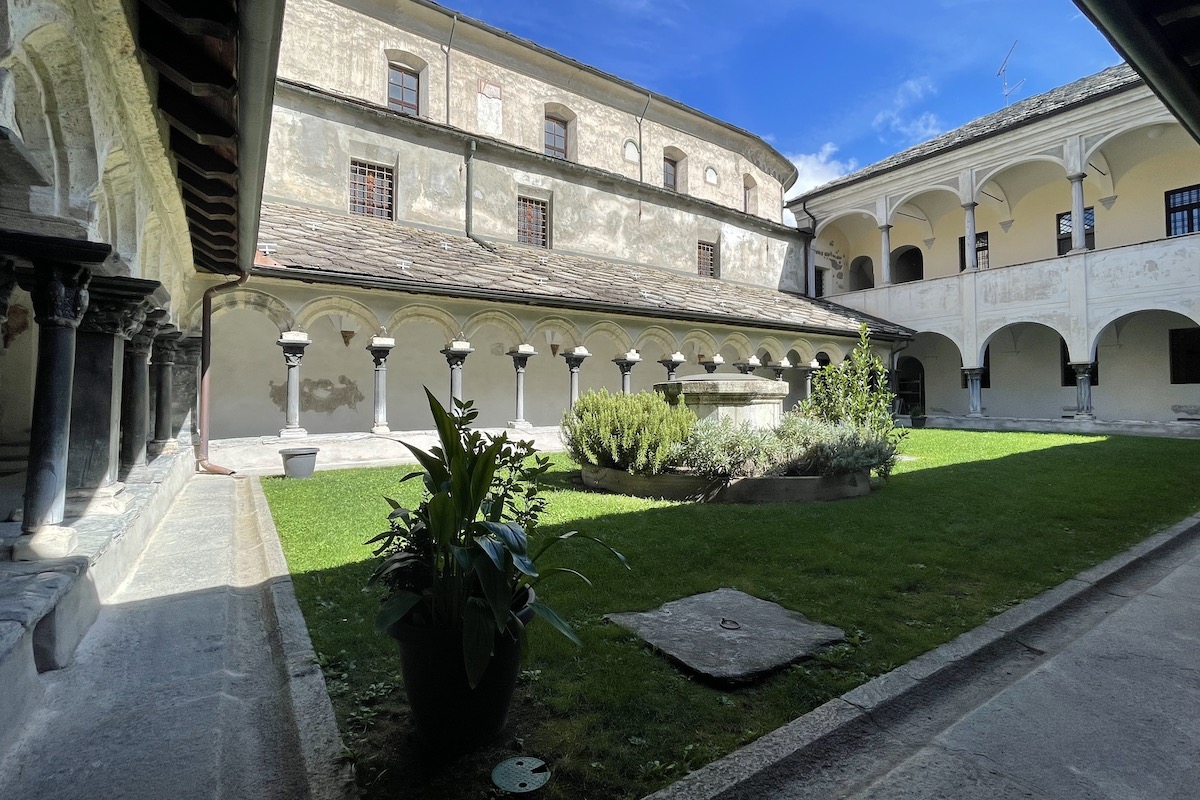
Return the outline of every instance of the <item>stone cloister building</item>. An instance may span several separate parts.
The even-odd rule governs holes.
[[[782,193],[795,178],[795,166],[759,138],[663,97],[433,4],[291,0],[285,18],[255,277],[245,289],[216,298],[213,436],[249,438],[287,429],[292,435],[430,427],[422,386],[448,398],[452,361],[465,397],[475,400],[484,426],[557,425],[575,389],[647,390],[668,376],[662,361],[676,356],[679,375],[752,369],[791,382],[791,402],[801,399],[812,362],[843,359],[866,321],[882,351],[908,333],[900,326],[804,296],[804,243],[796,229],[781,224]],[[283,334],[299,398],[298,418],[287,421]],[[442,352],[454,341],[469,343],[470,353]],[[516,413],[518,367],[523,387],[522,414]],[[377,373],[387,407],[375,408]]]
[[[1173,423],[1200,417],[1200,153],[1197,144],[1129,67],[1120,66],[1024,101],[798,197],[789,204],[812,240],[812,284],[835,302],[886,318],[917,332],[897,359],[898,383],[903,400],[955,425],[954,418],[1048,420],[1129,420]]]

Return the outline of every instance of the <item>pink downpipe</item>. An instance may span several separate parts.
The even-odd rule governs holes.
[[[198,457],[198,467],[201,472],[212,474],[233,475],[235,471],[209,462],[210,375],[212,338],[212,298],[218,294],[229,292],[246,285],[251,273],[244,271],[237,280],[211,287],[203,293],[202,301],[201,374],[200,386],[199,417],[200,442]]]

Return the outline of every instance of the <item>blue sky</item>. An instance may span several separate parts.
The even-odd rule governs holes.
[[[801,176],[796,189],[811,187],[1003,107],[1001,81],[995,73],[1015,40],[1019,42],[1008,65],[1009,86],[1025,81],[1011,96],[1012,103],[1119,63],[1117,54],[1070,0],[624,0],[523,0],[519,3],[490,0],[442,0],[449,7],[692,106],[760,135],[799,165]]]

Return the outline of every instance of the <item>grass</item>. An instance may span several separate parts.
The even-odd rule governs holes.
[[[320,472],[310,481],[263,480],[345,740],[356,757],[359,782],[367,797],[491,798],[491,766],[517,752],[544,758],[555,773],[541,798],[637,798],[756,738],[878,674],[893,668],[1200,509],[1200,442],[1157,439],[921,430],[912,432],[902,447],[907,456],[884,487],[865,498],[820,505],[710,506],[644,500],[583,491],[574,466],[560,455],[545,482],[549,502],[543,532],[577,529],[598,536],[626,554],[634,570],[627,573],[600,549],[569,541],[556,550],[552,562],[578,568],[596,584],[591,588],[565,578],[545,582],[538,592],[570,618],[586,644],[579,650],[541,623],[535,623],[507,734],[494,746],[450,761],[421,751],[408,726],[395,645],[370,630],[377,596],[361,590],[374,564],[364,541],[385,526],[384,494],[412,504],[419,482],[396,483],[407,468]],[[847,630],[852,642],[746,689],[722,690],[693,680],[601,616],[607,612],[650,609],[664,602],[721,587],[734,587]]]

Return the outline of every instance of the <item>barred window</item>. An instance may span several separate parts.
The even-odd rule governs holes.
[[[517,235],[518,242],[544,248],[549,248],[549,230],[548,201],[522,197],[518,197],[517,204]]]
[[[1200,232],[1200,185],[1165,192],[1167,237]]]
[[[389,64],[388,108],[412,115],[419,115],[419,87],[420,81],[418,73],[396,64]]]
[[[716,254],[716,245],[713,243],[698,241],[697,254],[697,271],[699,276],[710,278],[718,278],[718,268]]]
[[[564,160],[568,159],[568,147],[567,143],[568,123],[555,117],[547,115],[545,119],[545,126],[544,151],[545,155]]]
[[[1065,255],[1072,249],[1073,217],[1072,212],[1064,212],[1056,216],[1057,239],[1058,243],[1057,249],[1058,255]],[[1084,211],[1085,245],[1086,249],[1091,250],[1095,248],[1095,216],[1094,207],[1086,207]]]
[[[976,233],[976,260],[978,269],[988,269],[990,265],[988,232],[985,231]],[[960,272],[966,269],[965,237],[958,237]]]
[[[350,166],[350,213],[390,220],[393,219],[393,194],[394,178],[392,168],[360,161],[352,160]]]

